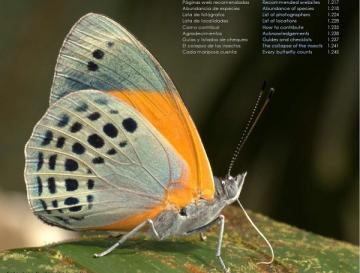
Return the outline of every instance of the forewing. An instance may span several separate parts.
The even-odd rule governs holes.
[[[70,94],[53,104],[35,127],[31,137],[25,148],[26,159],[25,176],[29,202],[35,214],[48,223],[72,229],[93,228],[108,225],[114,222],[142,212],[149,211],[163,202],[166,195],[166,191],[174,186],[187,170],[187,166],[163,137],[142,115],[130,106],[105,93],[91,90],[86,90]]]
[[[170,91],[177,92],[171,80],[156,60],[138,40],[123,27],[117,23],[103,15],[95,14],[90,13],[82,17],[73,27],[65,39],[59,54],[55,70],[50,99],[50,104],[69,93],[73,91],[88,89],[103,90],[156,90],[160,92]]]

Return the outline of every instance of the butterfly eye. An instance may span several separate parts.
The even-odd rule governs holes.
[[[186,208],[181,208],[179,213],[181,214],[179,215],[186,216],[187,216]]]

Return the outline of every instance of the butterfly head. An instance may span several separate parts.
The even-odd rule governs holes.
[[[244,182],[247,173],[245,172],[243,173],[238,175],[234,177],[230,175],[228,175],[224,178],[216,179],[216,183],[217,193],[220,198],[225,200],[227,204],[231,204],[232,203],[239,198]]]

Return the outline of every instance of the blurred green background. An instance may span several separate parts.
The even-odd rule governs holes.
[[[1,144],[0,163],[1,173],[0,192],[3,200],[9,200],[0,207],[1,224],[5,225],[13,217],[20,217],[15,226],[23,225],[21,215],[26,212],[12,210],[11,200],[26,200],[23,172],[24,163],[23,148],[34,126],[48,107],[48,100],[56,58],[64,37],[76,20],[90,11],[105,14],[126,27],[147,47],[160,62],[173,80],[181,94],[200,132],[214,172],[218,177],[225,174],[234,149],[249,116],[262,82],[266,79],[277,91],[268,109],[245,146],[233,172],[248,171],[247,181],[240,197],[245,207],[265,214],[278,220],[324,235],[358,244],[359,216],[358,152],[359,148],[358,91],[359,86],[358,75],[358,1],[341,1],[341,29],[340,56],[327,56],[326,49],[311,56],[261,56],[261,1],[253,1],[239,13],[231,17],[230,32],[249,39],[237,55],[225,56],[184,56],[181,52],[181,1],[118,0],[106,1],[12,1],[0,0],[0,76],[1,90],[0,94]],[[322,5],[318,14],[309,19],[305,25],[310,28],[315,39],[325,41],[327,28],[326,5]],[[25,204],[21,210],[30,211]],[[7,237],[6,231],[1,231],[3,237]]]

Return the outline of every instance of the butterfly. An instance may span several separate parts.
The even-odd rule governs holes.
[[[209,161],[196,128],[174,84],[159,63],[138,40],[123,27],[105,16],[91,13],[84,16],[74,25],[63,43],[57,61],[50,96],[50,105],[47,111],[36,125],[25,147],[25,178],[28,198],[31,209],[45,223],[67,229],[78,231],[91,230],[128,231],[114,246],[94,256],[100,257],[109,253],[145,226],[149,227],[155,237],[161,240],[171,235],[187,235],[203,231],[214,224],[220,224],[219,238],[216,254],[224,271],[228,270],[221,256],[221,248],[225,219],[221,212],[223,208],[238,199],[245,179],[246,173],[219,179],[213,176]]]

